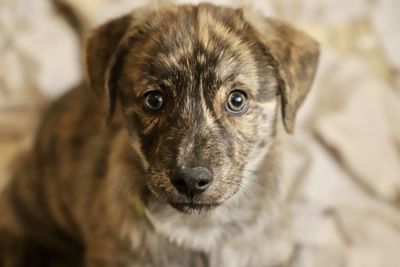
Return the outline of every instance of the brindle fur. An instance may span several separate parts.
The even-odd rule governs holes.
[[[270,266],[266,253],[269,242],[272,204],[277,198],[279,175],[279,158],[277,151],[278,119],[281,115],[287,131],[292,132],[295,115],[310,88],[317,64],[318,46],[310,37],[286,24],[270,19],[262,19],[257,26],[238,9],[202,4],[164,7],[156,10],[142,9],[104,24],[94,31],[87,43],[87,62],[92,91],[85,84],[71,91],[50,107],[39,130],[35,144],[1,195],[1,227],[4,251],[3,266],[108,266]],[[214,181],[207,190],[191,199],[181,194],[171,185],[170,176],[178,167],[206,165],[213,171]],[[241,115],[230,115],[225,108],[225,102],[230,91],[236,88],[245,91],[249,99],[249,110]],[[143,93],[155,89],[162,90],[166,105],[161,113],[148,113],[143,106]]]

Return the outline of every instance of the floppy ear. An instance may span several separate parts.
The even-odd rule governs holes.
[[[89,38],[86,47],[86,55],[87,71],[92,89],[100,99],[101,104],[104,108],[107,115],[108,123],[111,119],[115,109],[115,103],[117,94],[116,91],[115,78],[116,74],[121,67],[121,62],[118,62],[118,56],[123,48],[124,37],[130,25],[132,19],[132,15],[127,15],[102,25],[95,30]]]
[[[262,34],[262,38],[264,43],[274,59],[278,68],[279,80],[279,87],[282,103],[282,117],[285,128],[288,133],[293,133],[295,119],[297,111],[302,104],[311,87],[314,78],[318,63],[319,53],[319,47],[318,43],[305,33],[295,29],[288,24],[272,19],[264,19]]]

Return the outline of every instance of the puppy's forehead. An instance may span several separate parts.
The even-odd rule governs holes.
[[[240,83],[249,88],[257,88],[258,82],[257,64],[255,51],[256,45],[251,35],[252,28],[243,18],[240,11],[235,9],[216,7],[209,5],[201,5],[199,6],[182,6],[169,8],[148,14],[145,22],[141,25],[134,39],[134,48],[130,52],[130,56],[133,60],[136,70],[132,70],[131,75],[137,74],[137,79],[143,79],[143,75],[152,78],[156,81],[163,81],[177,86],[190,84],[198,86],[199,82],[216,88],[223,83],[230,82]]]

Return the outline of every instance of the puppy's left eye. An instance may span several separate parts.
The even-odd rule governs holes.
[[[235,114],[239,114],[244,113],[247,109],[248,103],[246,94],[242,91],[238,90],[234,90],[229,94],[228,99],[226,103],[226,108],[228,112]]]
[[[161,109],[163,106],[164,102],[163,97],[160,91],[150,91],[146,93],[145,92],[144,98],[145,96],[144,103],[144,104],[147,110],[154,112],[161,110]]]

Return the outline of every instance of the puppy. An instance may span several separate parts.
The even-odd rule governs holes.
[[[305,34],[282,22],[267,18],[256,21],[246,16],[242,10],[205,4],[162,7],[156,10],[141,9],[106,23],[94,31],[87,43],[87,66],[91,90],[84,85],[69,92],[49,108],[40,127],[34,146],[1,195],[1,227],[4,252],[3,266],[86,266],[90,267],[199,266],[271,266],[267,254],[270,233],[268,221],[272,203],[277,197],[279,181],[279,160],[277,144],[278,127],[281,118],[287,132],[292,133],[296,114],[308,93],[316,70],[319,52],[317,43]]]

